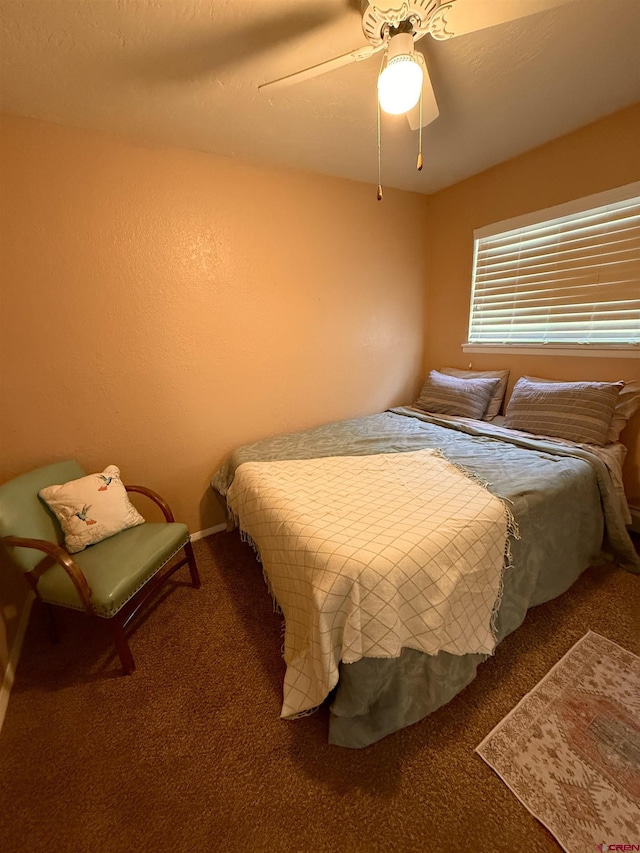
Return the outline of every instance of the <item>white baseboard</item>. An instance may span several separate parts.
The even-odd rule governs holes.
[[[197,541],[208,536],[216,533],[221,532],[226,530],[226,524],[223,523],[218,525],[202,530],[192,533],[190,537],[192,542]]]
[[[0,730],[2,726],[8,704],[10,692],[14,682],[15,673],[26,631],[32,606],[34,600],[34,596],[30,595],[25,603],[20,619],[14,642],[9,654],[9,659],[0,687]]]

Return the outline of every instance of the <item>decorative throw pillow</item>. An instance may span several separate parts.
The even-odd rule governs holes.
[[[480,378],[476,379],[461,379],[432,370],[429,374],[415,406],[430,413],[479,419],[484,415],[490,400],[499,383],[499,379]]]
[[[119,468],[111,464],[102,473],[90,475],[59,485],[53,485],[40,490],[39,495],[47,504],[55,514],[64,533],[66,550],[70,553],[76,553],[125,529],[144,523],[145,519],[141,516],[129,500],[126,490],[121,480]]]
[[[498,379],[499,383],[489,402],[488,407],[482,419],[486,421],[492,421],[499,413],[503,401],[507,386],[509,375],[509,369],[480,371],[466,370],[444,367],[440,372],[447,375],[465,379],[487,378],[494,379]]]
[[[606,443],[611,421],[622,383],[533,381],[523,377],[517,381],[507,408],[504,426],[537,434],[561,438],[578,443],[602,445]]]

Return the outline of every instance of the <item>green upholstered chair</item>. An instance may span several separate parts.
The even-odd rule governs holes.
[[[37,495],[42,488],[83,477],[86,473],[77,462],[72,460],[55,463],[20,476],[0,486],[0,536],[10,558],[24,573],[36,595],[46,604],[50,613],[52,640],[58,639],[53,605],[86,611],[90,617],[108,624],[125,674],[133,673],[135,665],[124,629],[138,611],[177,570],[188,563],[193,587],[199,588],[200,582],[187,525],[175,522],[169,505],[152,490],[139,486],[124,486],[128,491],[142,494],[154,501],[163,512],[166,523],[145,523],[122,531],[71,556],[62,545],[64,538],[56,517]],[[183,550],[184,558],[176,562],[171,559]]]

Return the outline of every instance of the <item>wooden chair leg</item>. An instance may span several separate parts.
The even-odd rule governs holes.
[[[124,675],[131,675],[135,669],[135,664],[124,629],[121,623],[114,616],[109,622],[115,647],[121,661]]]
[[[50,604],[45,604],[45,608],[47,613],[47,618],[49,629],[49,636],[52,644],[56,644],[60,642],[60,637],[54,606]]]
[[[190,571],[193,588],[200,588],[201,583],[195,559],[193,548],[191,542],[187,542],[184,547]]]

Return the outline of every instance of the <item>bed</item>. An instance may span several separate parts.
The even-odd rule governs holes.
[[[401,728],[413,724],[449,701],[475,677],[478,666],[499,642],[522,623],[528,608],[552,599],[566,591],[587,567],[609,558],[630,571],[640,572],[638,557],[627,532],[624,500],[617,485],[623,453],[618,446],[597,448],[538,437],[473,418],[442,416],[408,405],[357,419],[336,422],[293,434],[271,438],[238,448],[214,475],[211,485],[229,507],[229,519],[262,558],[265,580],[285,620],[285,684],[282,716],[289,719],[311,711],[329,696],[330,704],[329,743],[347,747],[362,748]],[[409,493],[421,498],[423,482],[444,480],[443,461],[468,483],[473,483],[498,501],[488,510],[502,509],[501,538],[483,547],[495,567],[499,548],[500,572],[490,576],[493,589],[484,609],[493,639],[474,636],[471,645],[445,642],[432,646],[423,625],[402,634],[395,623],[407,611],[406,600],[388,610],[388,600],[375,627],[385,624],[394,641],[385,647],[386,637],[362,640],[369,630],[368,623],[346,639],[352,616],[365,598],[359,582],[367,567],[362,565],[350,580],[346,603],[334,605],[331,591],[324,590],[325,623],[316,619],[317,592],[309,580],[316,570],[316,553],[333,552],[333,540],[313,542],[325,522],[338,523],[342,515],[340,471],[353,478],[367,491],[366,473],[370,467],[382,469],[387,483],[412,480],[408,473],[432,465],[425,479],[409,483]],[[307,504],[296,516],[272,487],[284,473],[313,482],[320,463],[334,478],[336,499],[319,520],[311,517]],[[321,671],[322,655],[302,668],[295,661],[314,630],[322,632],[342,637],[345,647],[334,649],[335,675]],[[283,585],[275,565],[288,560],[282,550],[298,553],[299,577],[291,578],[291,564],[287,565],[289,587]],[[449,618],[466,598],[481,599],[481,584],[466,586],[447,612]],[[403,501],[401,493],[382,506],[380,516]],[[309,538],[301,537],[298,522],[311,523]],[[292,607],[291,598],[306,602],[304,612]],[[242,478],[248,480],[240,498],[235,489]],[[466,521],[456,529],[466,532],[475,522]],[[253,523],[255,507],[260,509],[260,523]],[[485,534],[487,522],[484,515],[478,523]],[[442,528],[432,524],[436,537]],[[467,627],[467,613],[459,621]],[[409,541],[414,530],[407,524]],[[397,599],[398,588],[388,598]]]

